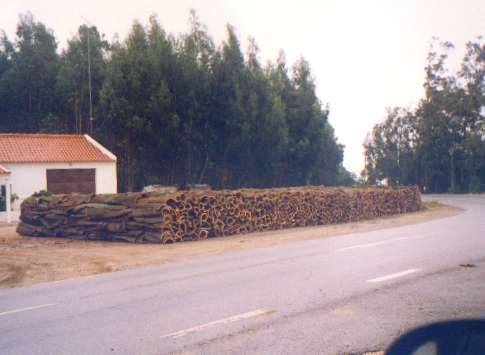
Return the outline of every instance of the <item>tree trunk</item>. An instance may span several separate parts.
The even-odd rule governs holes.
[[[206,171],[209,161],[209,155],[207,149],[206,150],[206,155],[205,159],[201,172],[199,176],[198,183],[201,184],[202,184],[205,176]]]
[[[125,178],[126,190],[128,192],[133,192],[134,184],[133,160],[132,145],[131,140],[130,138],[127,142],[125,149],[125,161],[124,174]]]
[[[78,99],[76,94],[74,99],[73,106],[74,120],[75,126],[75,133],[79,134],[79,130],[78,115]]]
[[[450,189],[452,193],[456,192],[455,179],[455,174],[454,169],[455,171],[454,164],[454,153],[451,153],[450,156]]]

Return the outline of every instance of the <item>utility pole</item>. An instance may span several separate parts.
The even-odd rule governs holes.
[[[91,24],[83,17],[81,18],[86,22],[87,26],[86,25],[87,31],[87,43],[88,65],[88,75],[89,97],[89,132],[88,132],[91,136],[93,133],[93,123],[94,119],[93,116],[92,95],[92,89],[91,68],[90,47],[90,28]]]

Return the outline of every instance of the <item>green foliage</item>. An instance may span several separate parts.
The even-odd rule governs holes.
[[[40,198],[41,197],[48,197],[53,195],[53,193],[49,191],[45,190],[41,190],[32,194],[32,197]]]
[[[472,193],[478,193],[485,190],[484,182],[480,181],[479,177],[475,176],[473,176],[470,180],[469,186],[468,187],[468,191]]]
[[[322,105],[316,94],[316,87],[309,63],[302,58],[289,70],[282,51],[274,64],[260,65],[258,44],[250,38],[248,50],[243,51],[235,29],[228,24],[226,41],[216,46],[195,12],[190,12],[188,32],[177,36],[167,34],[154,15],[150,17],[147,26],[135,21],[127,38],[108,43],[94,26],[80,26],[77,34],[68,41],[66,49],[57,55],[54,34],[29,14],[21,17],[15,41],[11,42],[4,36],[0,37],[0,131],[87,133],[91,132],[89,116],[88,45],[89,40],[94,116],[93,135],[118,156],[120,188],[125,191],[137,190],[148,184],[178,185],[209,184],[215,188],[240,187],[266,187],[296,185],[351,185],[354,179],[341,165],[344,147],[338,143],[332,127],[328,121],[329,110]]]
[[[16,193],[12,193],[11,196],[10,201],[12,204],[17,200],[19,200],[19,197]]]
[[[424,201],[422,205],[422,209],[427,210],[434,209],[447,206],[436,200],[432,200],[430,201]]]
[[[0,48],[0,63],[1,68],[0,88],[0,129],[11,131],[39,131],[41,120],[49,114],[55,112],[56,100],[55,90],[57,73],[59,66],[59,56],[57,52],[57,45],[53,33],[40,22],[36,22],[31,14],[27,13],[21,16],[17,27],[15,43],[10,42],[4,34]]]
[[[436,49],[436,43],[431,47],[426,68],[425,96],[415,109],[394,108],[388,111],[385,121],[376,125],[364,143],[366,164],[362,174],[368,183],[374,183],[386,180],[390,185],[417,184],[424,192],[445,192],[456,193],[485,191],[485,43],[479,38],[477,41],[468,43],[461,70],[457,73],[449,73],[445,66],[448,52],[454,47],[449,42],[439,43],[439,49]]]
[[[341,165],[338,171],[337,180],[335,185],[340,186],[358,186],[359,182],[357,177],[354,173],[350,172],[347,170]]]

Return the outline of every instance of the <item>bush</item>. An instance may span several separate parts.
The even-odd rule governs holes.
[[[480,180],[477,176],[473,176],[469,184],[468,190],[472,193],[478,193],[482,191],[483,190],[482,185]]]
[[[35,193],[31,196],[39,198],[40,197],[48,197],[53,195],[53,193],[49,191],[45,190],[41,190]]]

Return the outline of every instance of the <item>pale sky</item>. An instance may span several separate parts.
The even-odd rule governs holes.
[[[367,133],[374,124],[383,120],[386,108],[397,105],[406,106],[415,104],[423,94],[424,66],[429,45],[433,36],[453,42],[456,46],[455,55],[452,59],[456,66],[463,54],[465,43],[485,33],[485,0],[347,0],[300,0],[296,1],[276,0],[139,0],[133,1],[113,0],[0,0],[0,27],[13,39],[19,13],[31,11],[35,17],[53,30],[61,48],[77,30],[84,16],[111,40],[116,33],[123,39],[135,18],[146,24],[150,14],[157,13],[165,31],[177,34],[187,30],[189,10],[194,8],[216,42],[220,43],[225,37],[225,24],[230,23],[235,27],[245,50],[248,36],[254,36],[261,50],[261,61],[275,60],[280,48],[285,50],[289,65],[302,55],[310,62],[317,84],[318,94],[323,104],[330,103],[330,121],[340,142],[346,146],[344,166],[359,174],[364,162],[362,144]]]

